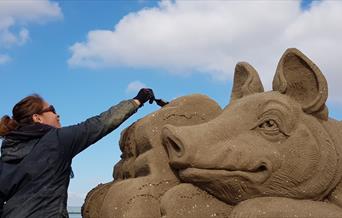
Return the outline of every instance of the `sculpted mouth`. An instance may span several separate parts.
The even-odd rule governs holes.
[[[262,165],[254,169],[247,171],[234,170],[216,169],[208,169],[192,168],[188,168],[180,170],[179,171],[179,175],[181,179],[185,181],[198,182],[200,183],[205,182],[209,182],[212,180],[219,180],[224,181],[232,178],[233,177],[240,177],[241,179],[248,180],[253,183],[256,184],[260,184],[266,181],[270,175],[269,171],[266,166]]]

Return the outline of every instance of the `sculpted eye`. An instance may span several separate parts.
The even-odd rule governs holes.
[[[266,111],[262,114],[257,117],[257,121],[253,129],[268,140],[275,141],[277,141],[285,139],[290,136],[289,131],[285,131],[290,127],[288,127],[288,123],[286,117],[282,111],[280,110],[275,109],[271,109]]]
[[[266,130],[279,130],[278,123],[277,125],[276,121],[272,120],[267,120],[265,121],[259,125],[259,128]]]
[[[261,134],[270,139],[274,140],[278,140],[286,136],[282,131],[281,132],[280,126],[276,120],[272,119],[264,119],[257,127],[257,128]]]

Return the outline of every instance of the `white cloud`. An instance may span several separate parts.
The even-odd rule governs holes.
[[[330,98],[337,100],[338,94],[342,92],[342,87],[337,84],[342,81],[341,67],[342,47],[342,1],[316,1],[309,10],[301,11],[300,6],[300,1],[185,1],[178,1],[161,1],[158,7],[143,9],[137,12],[128,14],[117,24],[113,30],[94,30],[89,32],[86,41],[75,43],[71,48],[72,56],[68,61],[71,66],[95,67],[127,66],[165,69],[172,73],[197,72],[210,74],[214,78],[225,81],[232,78],[234,67],[238,61],[246,61],[250,63],[258,70],[266,88],[270,88],[278,60],[287,47],[295,47],[301,50],[319,66],[328,79],[330,87]]]
[[[129,83],[126,90],[127,93],[137,92],[138,91],[142,88],[147,87],[145,84],[139,81],[133,81]]]
[[[52,19],[62,18],[62,13],[60,8],[57,3],[46,0],[35,0],[15,1],[5,0],[0,2],[0,48],[9,48],[15,45],[19,46],[25,44],[29,38],[29,31],[26,27],[28,23],[44,23]]]
[[[4,64],[10,61],[11,59],[8,55],[2,54],[0,54],[0,65],[3,64]]]

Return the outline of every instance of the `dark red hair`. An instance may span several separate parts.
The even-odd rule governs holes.
[[[9,133],[14,130],[15,130],[20,126],[28,125],[33,123],[32,116],[32,115],[40,112],[43,108],[44,99],[40,96],[38,94],[34,94],[29,96],[28,96],[23,99],[20,101],[13,107],[12,112],[13,115],[11,119],[11,117],[7,115],[3,116],[0,121],[0,137],[6,136]]]

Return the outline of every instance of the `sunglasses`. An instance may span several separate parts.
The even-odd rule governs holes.
[[[39,112],[41,113],[38,114],[42,114],[47,112],[51,112],[55,114],[56,114],[56,111],[53,105],[48,105],[50,106],[46,108]]]

